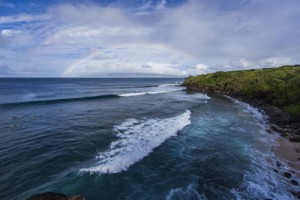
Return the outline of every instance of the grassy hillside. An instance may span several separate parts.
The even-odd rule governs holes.
[[[259,100],[266,104],[274,105],[294,115],[300,115],[300,64],[295,66],[284,66],[277,68],[270,68],[254,70],[219,72],[187,78],[184,83],[188,90],[193,91],[219,92],[234,96],[238,96],[246,98]]]

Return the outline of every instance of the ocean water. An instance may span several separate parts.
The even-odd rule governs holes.
[[[276,134],[266,133],[267,126],[265,117],[254,108],[248,105],[227,97],[209,94],[189,94],[179,85],[182,79],[148,79],[0,79],[0,200],[25,199],[34,194],[49,191],[60,192],[68,195],[81,194],[88,200],[115,200],[164,199],[168,200],[209,199],[272,199],[276,200],[295,199],[289,191],[296,190],[283,175],[275,171],[278,160],[271,151],[271,147],[276,144]],[[289,169],[284,162],[279,160],[282,168]]]

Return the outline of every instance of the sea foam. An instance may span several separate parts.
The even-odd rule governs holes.
[[[175,86],[180,86],[180,83],[174,83],[170,84],[162,84],[157,87],[162,87]]]
[[[276,173],[272,170],[265,170],[274,168],[274,163],[280,160],[277,156],[276,158],[274,154],[271,150],[273,146],[278,146],[278,141],[279,135],[275,134],[267,134],[266,130],[270,130],[270,125],[268,122],[268,118],[263,111],[261,111],[257,108],[253,107],[249,104],[227,96],[230,99],[235,103],[243,107],[245,112],[251,114],[258,123],[260,130],[257,135],[258,139],[269,145],[267,145],[270,149],[267,151],[263,151],[256,149],[251,149],[248,154],[251,159],[253,167],[255,167],[256,173],[250,172],[252,173],[247,172],[244,174],[243,181],[240,187],[243,188],[241,192],[237,189],[232,189],[231,192],[235,197],[237,199],[253,199],[258,196],[265,196],[266,199],[271,196],[275,200],[282,200],[295,199],[293,195],[289,192],[278,190],[278,188],[282,188],[287,187],[278,178]],[[287,171],[292,170],[282,161],[282,167]],[[249,193],[242,192],[246,189]]]
[[[115,126],[114,129],[117,133],[117,141],[112,142],[108,150],[104,152],[99,153],[96,157],[96,164],[90,168],[86,168],[79,170],[83,172],[96,173],[118,173],[122,171],[126,171],[130,166],[137,162],[141,160],[148,155],[157,147],[162,144],[165,140],[173,136],[176,136],[177,132],[179,131],[191,123],[190,118],[191,113],[188,109],[186,112],[175,117],[163,119],[153,119],[143,120],[129,119],[124,122],[120,124]]]
[[[203,194],[199,193],[199,191],[197,191],[197,189],[196,185],[192,184],[191,184],[186,188],[179,188],[171,189],[165,199],[167,200],[178,199],[194,199],[203,200],[207,200],[207,197]]]
[[[178,91],[182,90],[182,88],[170,88],[172,89],[162,90],[153,91],[143,92],[128,93],[124,93],[117,96],[124,97],[139,96],[149,94],[158,94],[167,93],[171,92]]]

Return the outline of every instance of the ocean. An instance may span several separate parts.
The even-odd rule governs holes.
[[[273,154],[271,149],[276,143],[277,135],[267,132],[268,127],[267,120],[257,109],[231,98],[214,94],[188,94],[180,84],[184,79],[158,78],[101,78],[97,79],[47,78],[1,78],[0,83],[0,200],[24,200],[34,194],[51,191],[69,195],[80,194],[87,200],[155,200],[232,199],[271,199],[275,200],[296,199],[289,191],[296,189],[278,171],[276,164],[280,163],[280,167],[289,170],[287,165]]]

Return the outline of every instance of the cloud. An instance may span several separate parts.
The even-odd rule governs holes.
[[[7,29],[5,29],[1,31],[1,36],[4,37],[11,37],[20,33],[20,31],[13,30]]]
[[[13,41],[13,39],[21,32],[19,31],[8,29],[4,29],[0,31],[0,45],[4,46],[8,44]]]
[[[20,14],[22,15],[12,16],[0,16],[0,24],[14,23],[21,22],[28,22],[37,21],[41,21],[49,19],[49,16],[47,15],[34,15]]]
[[[185,76],[186,75],[191,75],[200,74],[204,74],[210,72],[211,72],[210,67],[208,65],[204,64],[200,64],[202,63],[198,64],[189,68],[188,67],[186,71],[184,71]]]
[[[4,60],[8,58],[7,57],[2,55],[0,55],[0,60]]]
[[[167,0],[161,0],[158,4],[156,8],[156,9],[161,10],[165,8],[166,8],[167,2]]]
[[[11,3],[6,3],[0,2],[0,7],[13,8],[15,8],[15,5]]]
[[[46,12],[30,15],[22,13],[9,16],[0,16],[0,54],[13,59],[5,61],[8,66],[21,67],[26,58],[29,65],[40,73],[55,76],[98,76],[131,72],[131,74],[170,74],[183,76],[216,71],[268,67],[299,63],[300,37],[299,39],[300,25],[298,21],[300,17],[300,2],[296,0],[267,0],[263,1],[249,0],[242,1],[238,4],[234,1],[202,1],[190,0],[176,6],[170,6],[171,1],[166,0],[148,1],[135,8],[128,8],[117,5],[102,5],[91,3],[79,4],[60,4],[50,5]],[[22,22],[22,26],[15,25]]]
[[[14,71],[12,68],[6,65],[0,65],[0,77],[3,76],[8,76],[14,73],[13,71]]]
[[[96,74],[102,76],[108,73],[129,73],[127,72],[138,74],[138,73],[161,74],[182,76],[186,74],[179,68],[187,62],[190,62],[190,58],[186,59],[187,55],[165,46],[149,44],[127,44],[123,45],[115,46],[109,49],[108,48],[102,49],[94,49],[90,51],[85,55],[68,66],[68,67],[64,72],[63,76],[78,76],[80,75],[87,76]]]

